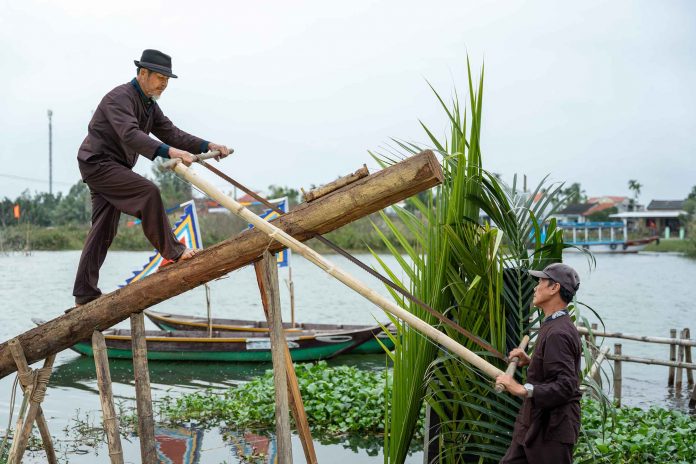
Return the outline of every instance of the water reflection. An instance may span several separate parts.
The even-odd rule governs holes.
[[[203,438],[203,430],[191,429],[183,427],[173,429],[156,427],[155,430],[155,437],[158,462],[164,464],[196,464],[200,463],[201,450]]]

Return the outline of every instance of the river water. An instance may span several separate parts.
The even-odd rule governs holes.
[[[690,327],[696,334],[696,287],[693,283],[696,276],[696,261],[673,254],[598,255],[596,269],[590,270],[584,256],[569,254],[564,260],[579,271],[582,283],[579,298],[599,312],[608,330],[636,334],[667,337],[671,328]],[[0,255],[0,296],[3,306],[0,316],[0,339],[6,340],[32,327],[31,318],[52,319],[72,305],[71,291],[79,251]],[[54,436],[69,443],[77,432],[69,429],[76,419],[99,427],[100,411],[93,362],[70,351],[58,355],[54,372],[43,407]],[[367,324],[386,320],[385,316],[368,302],[301,258],[293,257],[297,321]],[[270,367],[266,365],[207,364],[150,362],[153,398],[209,387],[224,388],[252,378]],[[623,363],[623,404],[645,407],[656,405],[687,411],[688,393],[685,387],[680,393],[666,387],[667,367]],[[211,283],[212,307],[215,316],[262,319],[263,315],[253,269],[244,268],[223,279]],[[219,430],[206,431],[201,441],[202,463],[236,463],[254,442],[258,448],[274,445],[262,437],[243,434],[224,440]],[[368,448],[345,439],[342,443],[316,444],[319,462],[382,463],[379,443]],[[149,257],[147,252],[110,252],[102,269],[101,286],[105,292],[114,290]],[[153,309],[205,316],[205,292],[199,288],[162,303]],[[112,360],[111,365],[114,394],[117,402],[131,403],[135,395],[130,362]],[[623,353],[627,355],[667,359],[669,346],[623,341]],[[74,446],[64,444],[59,447],[69,463],[95,463],[94,451],[79,443]],[[384,369],[384,355],[344,357],[330,363],[354,364],[366,369]],[[10,394],[14,375],[0,380],[0,427],[5,428],[8,420]],[[332,256],[332,260],[387,296],[381,285],[340,257]],[[123,442],[127,462],[139,462],[137,437]],[[289,298],[281,281],[283,318],[289,320]],[[302,451],[298,439],[293,437],[293,449],[297,462],[302,462]],[[105,445],[101,444],[96,447],[100,463],[108,460]],[[407,463],[422,463],[422,453],[414,453]],[[395,259],[385,255],[385,262],[396,269]],[[371,255],[361,255],[363,260],[376,265]],[[287,279],[287,269],[280,269],[280,280]],[[587,309],[582,311],[592,321],[598,321]],[[29,457],[25,462],[41,462],[39,453],[34,461]],[[118,327],[129,327],[124,321]]]

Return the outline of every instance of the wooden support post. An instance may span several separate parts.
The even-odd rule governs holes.
[[[668,387],[674,386],[675,368],[671,365],[669,369],[668,380]],[[676,361],[676,345],[670,343],[670,361]],[[670,329],[670,338],[675,340],[676,336],[676,329]]]
[[[677,391],[681,390],[683,382],[683,369],[680,365],[676,369],[676,373],[675,388]],[[678,348],[678,352],[677,361],[680,363],[684,362],[684,346],[679,344]],[[684,332],[683,329],[680,333],[680,339],[684,339]]]
[[[98,331],[94,331],[92,338],[92,346],[97,378],[97,382],[102,410],[103,420],[109,452],[110,462],[113,464],[123,464],[124,460],[119,431],[119,421],[116,415],[113,401],[111,380],[107,350],[104,337],[102,333]]]
[[[687,384],[690,389],[694,384],[693,368],[686,368],[687,376]],[[685,346],[685,362],[690,364],[693,363],[691,346]],[[690,340],[690,329],[685,327],[683,338]]]
[[[11,339],[8,344],[17,366],[21,388],[25,392],[32,387],[31,375],[32,371],[28,364],[18,339]],[[56,464],[58,463],[47,422],[41,407],[39,407],[36,416],[36,421],[42,440],[43,447],[47,456],[47,462],[50,464]]]
[[[26,373],[25,378],[31,385],[27,385],[25,392],[25,398],[28,400],[29,408],[22,423],[21,430],[18,428],[15,435],[7,464],[17,464],[21,463],[35,421],[41,408],[41,404],[44,398],[50,376],[53,363],[55,359],[55,355],[50,355],[46,359],[42,368],[35,371],[30,371]],[[12,353],[18,368],[22,365],[26,364],[26,359],[24,355],[20,353],[22,349],[18,341],[14,339],[17,343],[10,345],[13,348]]]
[[[614,393],[614,399],[617,407],[621,407],[622,387],[622,364],[620,359],[615,359],[614,362],[613,385]],[[614,344],[614,354],[620,356],[621,356],[622,352],[622,344]]]
[[[266,315],[270,333],[275,393],[275,411],[277,454],[279,462],[292,464],[292,449],[290,429],[286,366],[283,347],[287,345],[283,328],[281,315],[280,298],[277,267],[275,256],[266,251],[261,261],[254,263],[264,308]]]
[[[142,464],[157,464],[154,431],[154,426],[147,354],[144,324],[144,314],[140,312],[130,316],[131,324],[133,359],[138,419],[138,434],[140,441]]]

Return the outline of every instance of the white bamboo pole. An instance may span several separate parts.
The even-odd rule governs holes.
[[[336,266],[321,255],[274,225],[259,217],[230,197],[226,195],[211,183],[201,177],[192,169],[184,165],[180,160],[176,159],[163,164],[163,168],[169,168],[207,194],[211,198],[275,240],[301,255],[347,286],[363,296],[385,311],[397,317],[408,324],[412,328],[427,336],[432,340],[481,370],[490,377],[494,379],[504,372],[414,315],[406,311],[374,291]]]
[[[609,347],[607,346],[602,349],[596,359],[588,373],[585,378],[586,381],[590,379],[594,378],[598,381],[599,377],[598,377],[601,364],[607,356],[609,351]]]
[[[516,370],[517,366],[519,362],[519,357],[513,357],[510,361],[507,368],[505,373],[508,375],[513,376]],[[527,347],[529,340],[529,336],[525,335],[522,340],[518,348],[524,351]],[[501,393],[505,390],[505,386],[501,384],[496,384],[495,387],[496,392]]]

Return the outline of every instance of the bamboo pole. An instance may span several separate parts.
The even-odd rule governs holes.
[[[684,360],[684,345],[678,346],[678,351],[677,360],[680,366],[676,367],[676,374],[675,387],[678,391],[682,388],[683,380],[683,368],[681,364]],[[685,338],[683,329],[680,333],[680,338],[683,339]]]
[[[282,324],[277,266],[275,256],[266,251],[262,259],[254,264],[257,276],[258,284],[260,290],[270,332],[272,358],[275,393],[275,411],[277,454],[279,462],[292,464],[292,447],[290,431],[289,411],[286,368],[284,353],[284,348],[287,344]]]
[[[212,339],[213,325],[212,318],[211,303],[211,299],[210,288],[208,283],[204,284],[205,289],[206,303],[207,314],[208,330],[208,337]]]
[[[668,377],[668,387],[674,386],[674,379],[675,371],[674,366],[670,366]],[[672,343],[670,345],[670,361],[675,363],[676,359],[676,345]],[[676,329],[670,329],[670,338],[675,339],[676,337]]]
[[[16,363],[21,387],[25,393],[33,384],[30,380],[31,369],[28,364],[22,348],[17,338],[9,341],[9,347]],[[36,421],[42,440],[43,447],[47,456],[47,462],[50,464],[56,464],[58,463],[49,428],[45,417],[41,407],[39,407],[36,416]]]
[[[104,427],[106,435],[110,461],[113,464],[123,464],[124,460],[119,431],[119,421],[115,411],[113,400],[111,379],[106,345],[104,337],[102,333],[98,331],[94,331],[92,338],[92,346],[97,378],[97,382],[102,410]]]
[[[517,366],[519,362],[519,357],[513,357],[510,361],[506,370],[505,374],[513,376],[516,370]],[[521,343],[519,344],[518,348],[524,351],[527,347],[529,340],[529,336],[525,335],[522,339]],[[496,392],[501,393],[505,390],[505,386],[501,384],[496,384],[495,387]]]
[[[294,252],[299,254],[385,311],[397,317],[422,334],[427,336],[476,367],[493,379],[504,373],[502,371],[454,340],[379,294],[345,272],[313,250],[274,225],[258,217],[236,201],[223,193],[211,183],[201,177],[191,168],[186,166],[178,160],[173,160],[175,162],[172,168],[177,174],[194,185],[220,204],[250,223],[276,241],[289,248]]]
[[[600,383],[601,378],[600,377],[600,368],[601,364],[607,356],[609,351],[609,347],[605,347],[600,350],[598,355],[590,370],[585,378],[586,380],[591,378],[595,379],[597,383]]]
[[[156,447],[154,433],[154,425],[147,353],[144,324],[144,316],[141,312],[130,315],[131,326],[134,376],[135,380],[136,402],[138,417],[138,433],[140,444],[142,464],[157,464]]]
[[[593,331],[593,336],[600,338],[612,338],[632,340],[650,343],[675,345],[680,346],[685,346],[696,347],[696,340],[663,337],[641,336],[642,335],[625,334],[621,332],[603,332]],[[589,335],[589,330],[585,327],[578,327],[578,332],[583,335]]]
[[[696,386],[694,386],[694,388],[691,394],[691,396],[689,402],[689,407],[696,407]]]
[[[667,361],[651,358],[646,358],[630,356],[625,355],[617,356],[612,354],[608,354],[607,358],[611,360],[618,359],[625,362],[639,363],[641,364],[666,366],[674,368],[680,367],[688,369],[696,369],[696,363],[688,364],[684,362],[680,363],[676,361]]]
[[[25,396],[28,400],[29,404],[29,408],[22,423],[21,431],[17,429],[8,461],[8,464],[17,464],[21,463],[35,421],[44,398],[50,376],[53,363],[55,359],[55,355],[50,355],[44,362],[43,367],[31,373],[36,376],[32,381],[33,386],[26,389]],[[17,363],[18,367],[21,362],[21,358]],[[17,344],[16,347],[22,349]]]
[[[687,382],[689,389],[694,385],[693,369],[687,368],[686,373],[687,371]],[[692,356],[692,351],[690,346],[685,346],[685,363],[693,363]],[[690,331],[689,327],[684,329],[685,334],[684,338],[688,339],[690,342]]]
[[[622,387],[622,365],[620,357],[619,359],[614,359],[613,387],[614,391],[614,399],[617,407],[621,407]],[[621,356],[622,350],[622,344],[614,344],[614,355]]]

